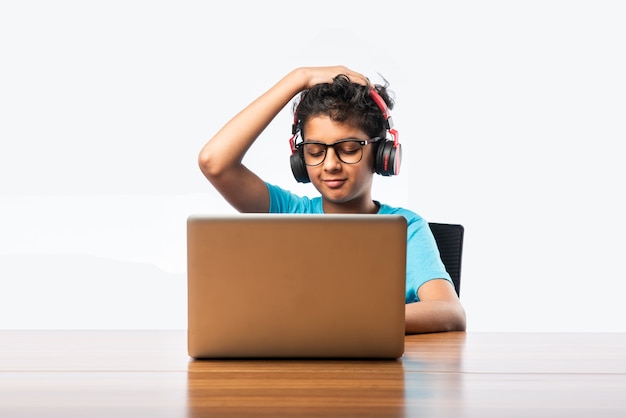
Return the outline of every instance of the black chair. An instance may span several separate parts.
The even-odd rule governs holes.
[[[429,225],[437,243],[442,261],[451,277],[455,287],[457,294],[460,298],[461,270],[464,232],[464,227],[459,224],[435,223],[430,222]]]

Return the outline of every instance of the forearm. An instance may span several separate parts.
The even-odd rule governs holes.
[[[428,333],[450,331],[465,331],[466,327],[466,318],[464,310],[459,302],[444,300],[429,300],[406,304],[405,307],[405,330],[406,334]]]
[[[222,173],[234,167],[239,167],[245,154],[256,139],[289,101],[306,86],[305,74],[303,70],[293,70],[272,87],[236,115],[221,129],[215,135],[202,149],[199,156],[200,165],[202,170],[209,179],[217,177]]]

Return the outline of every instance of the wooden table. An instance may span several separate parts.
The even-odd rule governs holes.
[[[77,417],[86,418],[109,417],[297,416],[466,417],[626,417],[626,334],[585,333],[449,333],[407,336],[405,355],[399,361],[293,360],[264,360],[192,361],[186,356],[186,331],[0,331],[0,417]]]

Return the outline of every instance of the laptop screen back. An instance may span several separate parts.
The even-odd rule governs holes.
[[[406,252],[406,220],[399,215],[332,215],[239,214],[231,215],[190,216],[187,221],[188,285],[188,351],[192,358],[396,358],[402,355],[404,348],[404,319]]]

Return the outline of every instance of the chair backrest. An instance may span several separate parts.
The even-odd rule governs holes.
[[[430,228],[434,236],[437,243],[442,261],[451,277],[454,284],[457,295],[460,296],[461,273],[464,227],[459,224],[435,223],[429,223]]]

